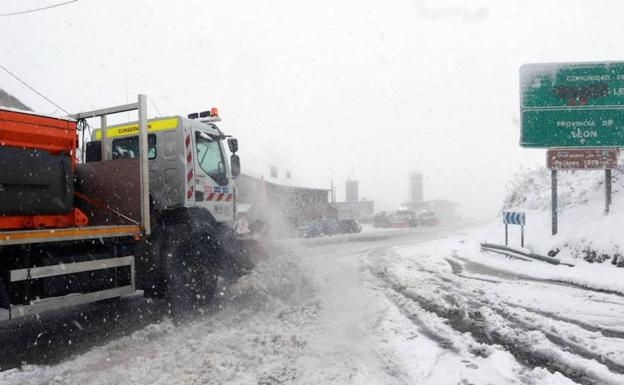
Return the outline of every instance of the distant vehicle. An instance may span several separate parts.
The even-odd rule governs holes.
[[[339,220],[331,218],[330,219],[312,220],[306,222],[297,228],[297,233],[299,237],[307,238],[325,236],[330,236],[339,234],[354,233],[358,233],[362,231],[362,227],[355,219]]]
[[[417,227],[420,223],[417,213],[411,210],[398,210],[392,215],[396,217],[396,221],[400,223],[402,227]]]
[[[339,234],[339,225],[337,220],[335,219],[324,219],[320,221],[321,228],[322,230],[322,234],[325,235],[331,236],[332,235]]]
[[[390,223],[390,227],[395,228],[405,228],[409,227],[409,218],[407,215],[400,213],[396,213],[396,212],[391,214],[388,218]]]
[[[375,215],[373,221],[374,227],[379,228],[386,228],[391,227],[391,225],[389,217],[386,212],[380,212]]]
[[[436,217],[434,212],[430,211],[424,211],[424,212],[420,214],[420,218],[419,220],[421,225],[424,226],[435,226],[439,224],[440,220]]]
[[[338,229],[339,233],[343,234],[350,233],[360,233],[362,230],[362,226],[354,219],[346,219],[344,220],[340,220],[338,223]]]
[[[308,238],[321,236],[323,233],[321,224],[317,221],[312,220],[300,226],[297,230],[299,237]]]

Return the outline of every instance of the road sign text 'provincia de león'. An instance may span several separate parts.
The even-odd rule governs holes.
[[[536,148],[561,147],[617,147],[624,146],[624,62],[613,62],[609,63],[566,63],[544,64],[525,64],[520,68],[521,138],[521,146]]]

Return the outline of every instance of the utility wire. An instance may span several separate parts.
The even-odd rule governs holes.
[[[162,116],[162,114],[151,97],[148,96],[148,98],[153,106],[156,110],[158,112],[159,116]]]
[[[14,12],[8,13],[0,14],[0,17],[4,17],[18,15],[36,12],[45,10],[58,7],[77,2],[79,0],[71,0],[63,2],[54,4],[38,8],[31,9]]]
[[[66,110],[35,89],[8,69],[1,64],[0,63],[0,68],[1,68],[14,78],[34,92],[41,97],[56,107],[64,112],[68,115],[70,115],[70,113]]]

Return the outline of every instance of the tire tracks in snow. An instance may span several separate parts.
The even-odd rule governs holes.
[[[512,354],[518,361],[531,368],[544,367],[551,371],[558,371],[573,381],[586,385],[611,384],[621,384],[623,379],[620,374],[624,373],[624,366],[586,348],[579,344],[573,344],[556,333],[543,330],[520,320],[509,312],[509,304],[497,304],[476,299],[474,293],[466,293],[461,291],[461,284],[457,279],[472,279],[461,275],[458,264],[449,263],[455,275],[443,276],[443,273],[419,268],[418,270],[429,275],[432,284],[438,287],[445,295],[443,303],[418,294],[417,288],[411,288],[394,283],[387,269],[376,272],[370,271],[375,275],[393,292],[417,304],[417,308],[406,309],[404,301],[398,300],[391,292],[388,297],[405,313],[408,318],[424,329],[424,334],[437,342],[443,347],[453,346],[448,339],[437,335],[437,331],[427,327],[423,321],[423,313],[418,308],[444,319],[453,330],[462,333],[469,333],[477,343],[488,345],[500,345]]]
[[[564,321],[555,319],[546,315],[533,312],[525,307],[507,302],[494,303],[491,301],[485,301],[479,300],[473,297],[469,297],[469,303],[472,308],[487,307],[508,321],[509,323],[527,331],[539,331],[553,344],[558,346],[563,350],[574,354],[589,360],[594,360],[603,364],[611,371],[618,374],[624,374],[624,364],[610,358],[599,352],[594,351],[591,346],[587,346],[584,342],[593,338],[587,335],[585,341],[570,337],[553,330],[557,328],[548,325],[548,320],[571,325],[577,328],[583,329],[581,326]],[[469,279],[472,277],[466,277],[457,273],[458,267],[452,267],[453,273],[460,277]],[[469,294],[460,289],[460,284],[457,291],[467,298]],[[519,312],[533,313],[532,316],[522,316]],[[596,331],[592,331],[585,329],[576,332],[585,332],[596,333]],[[446,259],[449,264],[453,266],[453,259]],[[622,338],[621,333],[617,333],[618,337],[608,336],[611,338]],[[535,320],[537,316],[541,320]],[[603,333],[602,337],[607,337]]]
[[[505,301],[501,301],[504,305],[523,309],[529,312],[533,313],[562,322],[575,325],[591,332],[599,332],[605,337],[624,339],[624,331],[611,329],[592,324],[566,317],[550,312],[543,311]],[[458,260],[473,264],[474,262],[454,255],[453,258],[445,258],[451,267],[453,274],[462,278],[479,281],[497,284],[502,282],[501,281],[485,279],[464,274],[464,268]],[[541,283],[561,285],[563,283],[558,281],[538,280],[529,279],[531,281]],[[619,292],[609,292],[598,290],[592,290],[605,294],[612,294],[619,295]],[[591,290],[572,285],[563,285],[578,288],[576,289]],[[604,301],[608,303],[613,303],[620,306],[621,302],[610,302]],[[520,278],[519,276],[515,276],[510,274],[509,278]],[[501,271],[501,273],[507,273]]]
[[[503,301],[504,304],[526,310],[528,312],[533,313],[552,319],[562,322],[575,325],[590,332],[594,332],[601,333],[604,337],[624,339],[624,331],[610,329],[602,327],[581,321],[558,315],[554,313],[539,310]]]
[[[546,327],[535,328],[529,321],[518,316],[506,309],[497,308],[493,310],[510,322],[528,331],[534,330],[538,330],[544,334],[547,339],[564,350],[570,352],[586,359],[594,360],[603,364],[611,371],[620,374],[624,374],[624,364],[611,359],[600,353],[593,351],[591,346],[587,346],[579,342],[575,342],[553,331]]]
[[[533,325],[513,315],[514,314],[504,307],[508,307],[522,310],[540,317],[557,321],[566,324],[572,325],[582,329],[587,332],[600,333],[603,337],[610,338],[624,339],[624,332],[593,325],[566,317],[562,317],[552,313],[539,310],[505,301],[501,301],[496,308],[498,313],[512,322],[523,324],[523,328],[530,329]],[[539,329],[551,340],[562,347],[567,348],[586,358],[594,359],[605,364],[612,370],[617,373],[624,374],[624,364],[609,359],[600,354],[597,354],[583,346],[563,338],[557,334],[552,332],[547,327],[543,327]],[[461,278],[498,284],[500,281],[489,280],[463,275],[463,266],[451,258],[445,258],[452,269],[453,274]],[[481,301],[482,305],[492,306],[491,302],[485,303]]]

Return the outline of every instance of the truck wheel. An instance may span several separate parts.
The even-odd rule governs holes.
[[[209,303],[216,293],[218,277],[216,273],[216,267],[213,261],[215,257],[209,254],[209,248],[200,246],[199,242],[194,242],[189,238],[181,237],[181,239],[170,240],[168,247],[165,247],[165,256],[167,272],[167,295],[173,307],[180,308],[192,308]]]

